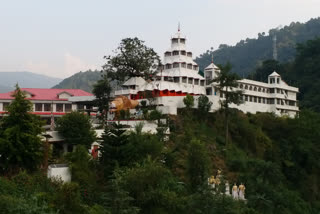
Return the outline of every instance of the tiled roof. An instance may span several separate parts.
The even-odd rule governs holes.
[[[21,90],[26,92],[32,95],[33,96],[27,99],[32,100],[68,100],[66,99],[59,99],[58,95],[64,92],[65,92],[71,95],[72,96],[93,96],[92,94],[87,92],[80,89],[48,89],[30,88],[21,88]],[[13,99],[13,97],[11,96],[13,93],[13,91],[6,93],[0,93],[0,99]]]

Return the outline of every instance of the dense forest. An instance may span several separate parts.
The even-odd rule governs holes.
[[[261,65],[263,61],[273,58],[273,36],[276,35],[277,39],[278,61],[284,63],[293,60],[296,52],[296,46],[298,43],[302,43],[320,36],[320,18],[315,18],[305,23],[293,22],[288,26],[278,29],[272,29],[267,33],[263,32],[258,34],[258,38],[248,38],[239,42],[234,46],[230,46],[222,43],[217,50],[208,50],[195,59],[201,70],[210,64],[213,55],[214,63],[219,64],[224,64],[229,61],[234,67],[233,71],[242,77],[246,77],[250,73],[254,71],[257,67]]]

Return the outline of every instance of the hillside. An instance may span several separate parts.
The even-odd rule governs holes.
[[[275,34],[277,38],[278,61],[283,62],[287,62],[293,59],[295,55],[296,43],[302,43],[306,41],[320,36],[320,18],[315,18],[305,23],[293,22],[291,24],[280,29],[272,29],[267,33],[259,33],[257,39],[252,39],[248,38],[240,41],[234,46],[229,46],[222,43],[217,50],[212,51],[208,50],[194,60],[199,64],[201,70],[211,63],[211,57],[213,56],[215,64],[225,64],[228,60],[233,66],[233,71],[244,77],[255,70],[262,62],[268,59],[272,59],[273,48],[273,43],[272,39]]]
[[[92,87],[96,82],[98,80],[101,78],[101,74],[100,71],[92,71],[91,70],[84,72],[80,72],[75,74],[70,77],[65,79],[58,84],[52,87],[53,88],[76,89],[81,89],[88,92],[92,92]]]
[[[49,88],[55,85],[61,81],[61,79],[33,73],[29,72],[0,72],[0,92],[6,92],[12,90],[17,82],[21,88]]]

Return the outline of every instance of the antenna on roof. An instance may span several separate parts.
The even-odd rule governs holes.
[[[178,22],[178,32],[180,32],[180,22]]]
[[[211,56],[211,63],[213,63],[213,53]]]

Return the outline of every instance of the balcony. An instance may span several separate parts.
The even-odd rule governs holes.
[[[124,90],[119,90],[115,91],[115,96],[123,95],[136,94],[137,94],[138,91],[137,90],[129,89],[122,89]]]

